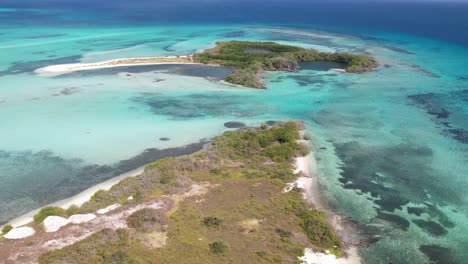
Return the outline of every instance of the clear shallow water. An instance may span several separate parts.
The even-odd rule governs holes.
[[[240,121],[252,126],[268,120],[300,119],[305,121],[313,136],[321,175],[322,193],[331,208],[357,222],[361,231],[370,242],[360,250],[366,263],[428,263],[432,260],[441,263],[462,263],[467,258],[468,198],[465,191],[468,186],[468,131],[467,48],[446,42],[402,34],[361,30],[358,35],[313,30],[316,26],[296,28],[254,24],[250,25],[140,25],[120,27],[109,22],[102,25],[82,23],[93,18],[71,12],[61,16],[57,10],[35,10],[30,12],[42,18],[43,24],[25,28],[20,25],[26,21],[19,13],[17,17],[7,16],[11,23],[1,24],[0,43],[0,222],[40,206],[72,195],[96,183],[137,167],[159,156],[191,152],[199,148],[201,144],[174,149],[221,133],[227,129],[223,124],[229,121]],[[69,74],[58,77],[42,77],[35,74],[34,69],[51,64],[75,62],[91,62],[116,58],[139,56],[185,55],[212,46],[217,41],[229,39],[246,40],[269,40],[328,51],[346,51],[366,53],[376,57],[383,65],[377,71],[361,75],[343,74],[330,70],[328,65],[304,66],[303,70],[295,73],[265,73],[268,90],[257,90],[235,87],[218,81],[231,69],[187,66],[153,66],[117,68]],[[48,23],[61,22],[59,27],[53,27]],[[169,141],[159,140],[168,136]]]

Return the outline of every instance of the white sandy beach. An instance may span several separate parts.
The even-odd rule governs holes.
[[[333,68],[329,70],[331,70],[337,72],[343,73],[347,73],[347,71],[345,69]]]
[[[175,64],[200,64],[193,62],[192,56],[168,56],[166,57],[147,57],[125,58],[116,59],[99,62],[91,63],[80,63],[62,64],[52,65],[36,69],[34,72],[40,75],[47,76],[55,76],[68,73],[79,71],[91,70],[108,68],[121,67],[131,66],[152,65]]]
[[[123,179],[128,177],[132,177],[136,176],[140,174],[144,171],[144,166],[113,178],[91,187],[74,196],[54,203],[49,205],[57,206],[61,207],[65,209],[73,205],[81,206],[81,205],[89,200],[97,191],[102,190],[108,190]],[[33,221],[33,217],[40,209],[35,210],[27,213],[19,217],[14,219],[8,223],[14,227],[18,227],[29,223]]]
[[[295,169],[294,173],[299,173],[303,174],[289,187],[293,187],[295,186],[304,190],[304,198],[313,204],[317,209],[324,210],[326,209],[320,198],[317,163],[312,151],[309,155],[296,158],[295,163]],[[322,252],[315,252],[311,249],[306,247],[304,256],[298,259],[304,264],[357,264],[361,263],[357,248],[353,246],[346,251],[348,256],[345,258],[337,258],[333,255]],[[335,230],[336,229],[344,230],[338,221],[334,221],[332,224]],[[302,141],[304,143],[308,144],[308,142]],[[288,188],[284,189],[287,191]]]

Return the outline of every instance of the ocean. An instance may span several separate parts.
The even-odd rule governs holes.
[[[319,170],[321,195],[328,207],[356,225],[356,231],[367,241],[359,248],[364,263],[464,263],[468,257],[468,194],[468,33],[468,3],[374,3],[343,1],[322,2],[300,1],[203,1],[119,1],[96,3],[89,1],[6,1],[0,3],[0,222],[4,223],[24,213],[75,194],[93,185],[139,167],[156,158],[193,152],[201,148],[204,141],[232,128],[225,127],[226,122],[235,121],[254,126],[270,120],[304,120],[311,135]],[[269,72],[264,74],[268,89],[258,90],[235,87],[219,81],[233,69],[204,66],[183,66],[165,65],[126,67],[73,73],[52,77],[38,75],[33,70],[48,65],[79,62],[94,62],[117,58],[153,56],[187,55],[207,48],[222,40],[250,40],[273,41],[326,51],[352,52],[372,55],[382,64],[375,72],[361,74],[343,74],[324,67],[303,67],[301,71],[291,73]]]

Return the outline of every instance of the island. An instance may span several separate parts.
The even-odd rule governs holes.
[[[378,66],[378,62],[374,59],[366,55],[362,55],[346,53],[336,53],[320,52],[314,49],[307,49],[299,47],[280,44],[273,42],[228,41],[230,42],[218,42],[214,48],[206,50],[193,56],[194,61],[206,64],[216,64],[234,67],[238,69],[224,80],[231,83],[253,88],[266,88],[265,84],[262,80],[260,74],[265,71],[295,71],[299,69],[300,63],[305,62],[333,62],[343,64],[347,72],[354,73],[360,73],[370,71]]]
[[[194,154],[172,158],[160,159],[146,166],[142,174],[124,179],[107,191],[99,191],[85,204],[68,208],[48,206],[41,209],[34,217],[34,221],[26,226],[6,230],[5,238],[0,238],[0,257],[11,261],[48,263],[271,263],[298,263],[306,252],[315,252],[335,259],[344,256],[346,248],[327,221],[325,212],[315,209],[312,203],[304,198],[304,193],[299,180],[307,177],[310,146],[306,143],[310,136],[302,134],[303,123],[293,121],[262,125],[256,128],[244,128],[234,131],[228,131],[212,140],[210,146]],[[22,227],[34,231],[23,238],[8,234],[19,234]]]
[[[224,79],[226,82],[251,88],[258,88],[262,89],[266,88],[266,84],[262,80],[261,73],[267,71],[298,71],[301,63],[310,62],[333,62],[343,65],[345,71],[351,73],[359,73],[368,72],[379,66],[378,62],[373,58],[363,54],[340,53],[321,52],[316,50],[271,42],[229,41],[227,42],[218,42],[215,47],[196,54],[184,56],[150,57],[117,59],[100,62],[90,63],[77,63],[53,65],[37,69],[35,72],[39,74],[52,75],[58,75],[78,71],[127,66],[167,64],[203,64],[234,67],[235,71]]]

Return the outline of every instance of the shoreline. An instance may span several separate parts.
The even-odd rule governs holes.
[[[80,206],[89,200],[97,191],[102,190],[109,190],[113,186],[125,178],[130,177],[134,177],[140,175],[144,170],[146,165],[125,173],[124,173],[100,183],[92,186],[73,196],[68,198],[66,198],[50,204],[42,206],[39,208],[31,211],[20,216],[15,218],[4,225],[10,224],[14,227],[18,227],[26,225],[33,221],[33,216],[39,212],[42,207],[49,206],[57,206],[66,209],[72,205]]]
[[[190,55],[186,56],[177,56],[155,57],[145,57],[123,58],[109,60],[105,61],[89,63],[75,63],[63,64],[51,65],[36,69],[34,72],[40,75],[50,76],[54,76],[80,71],[81,71],[110,68],[136,66],[153,65],[176,64],[184,65],[187,64],[202,64],[193,61],[193,57]]]
[[[357,246],[352,244],[348,246],[347,240],[351,239],[349,230],[345,230],[341,217],[329,209],[325,204],[320,194],[319,178],[319,173],[317,163],[313,150],[306,156],[296,158],[294,163],[295,169],[294,173],[302,173],[303,176],[298,177],[293,184],[304,190],[304,199],[308,202],[314,205],[314,207],[320,210],[325,211],[328,216],[328,222],[339,235],[345,245],[345,256],[341,258],[337,258],[333,255],[319,252],[315,252],[311,249],[306,248],[303,257],[299,259],[304,264],[360,264],[361,262]],[[306,144],[310,147],[312,147],[311,143],[304,140],[299,141]]]

